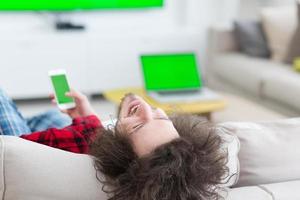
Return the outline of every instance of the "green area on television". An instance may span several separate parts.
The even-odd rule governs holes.
[[[14,11],[39,10],[51,10],[55,11],[64,10],[85,10],[106,9],[118,9],[137,8],[141,8],[162,7],[165,0],[0,0],[0,10]]]

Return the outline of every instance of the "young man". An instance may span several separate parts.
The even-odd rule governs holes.
[[[105,179],[99,181],[103,182],[105,191],[109,194],[111,200],[150,200],[154,199],[177,200],[216,199],[220,197],[218,193],[219,186],[227,178],[228,170],[226,166],[227,156],[224,152],[220,151],[222,144],[222,140],[207,123],[194,116],[175,116],[170,118],[160,109],[153,108],[141,98],[132,94],[126,96],[122,101],[116,126],[110,129],[104,129],[100,121],[91,107],[86,97],[78,92],[73,91],[67,95],[75,98],[76,108],[71,110],[65,111],[73,118],[73,122],[70,126],[60,129],[51,128],[43,131],[25,135],[21,135],[22,138],[57,148],[77,153],[88,153],[93,156],[97,171],[104,175]]]
[[[176,115],[170,118],[160,109],[153,108],[140,97],[133,95],[127,95],[122,101],[117,124],[113,129],[103,129],[101,133],[92,144],[90,154],[94,157],[96,170],[104,175],[105,179],[98,178],[104,185],[104,189],[110,196],[109,200],[196,200],[217,199],[221,198],[219,194],[220,184],[224,183],[228,176],[227,159],[227,155],[220,150],[223,142],[219,135],[215,133],[214,128],[197,116],[185,115]]]

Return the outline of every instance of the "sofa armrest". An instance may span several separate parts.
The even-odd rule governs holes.
[[[23,200],[44,199],[67,200],[76,200],[89,199],[106,200],[107,196],[101,189],[103,185],[96,179],[96,173],[91,156],[72,153],[60,150],[12,136],[0,136],[0,196],[2,200]]]

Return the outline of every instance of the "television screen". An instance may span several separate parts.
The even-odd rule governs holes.
[[[5,11],[38,11],[42,10],[49,11],[58,11],[79,10],[85,10],[108,9],[120,9],[143,8],[162,7],[165,0],[0,0],[0,10]]]

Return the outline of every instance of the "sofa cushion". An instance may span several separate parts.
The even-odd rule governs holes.
[[[266,39],[263,31],[261,22],[248,20],[250,21],[244,20],[246,21],[236,21],[234,24],[234,32],[238,42],[240,50],[244,53],[250,56],[268,58],[270,55],[270,53]]]
[[[235,86],[258,96],[261,94],[262,85],[264,79],[272,74],[272,72],[282,67],[282,63],[273,62],[267,59],[251,57],[241,53],[222,53],[224,54],[219,54],[215,56],[212,64],[210,67],[212,67],[213,73],[223,80],[227,81]]]
[[[298,190],[300,187],[300,180],[296,181],[293,181],[277,183],[273,184],[263,185],[259,186],[261,187],[273,195],[275,200],[296,200],[300,199],[300,194],[298,191]]]
[[[270,76],[264,78],[264,82],[262,91],[262,95],[266,98],[271,99],[289,106],[290,108],[295,109],[300,111],[300,74],[295,72],[291,67],[286,66],[270,72]]]
[[[240,175],[239,180],[236,186],[247,186],[272,183],[295,180],[300,180],[300,147],[300,118],[295,119],[291,119],[272,122],[250,123],[245,122],[233,123],[230,122],[219,124],[230,133],[238,136],[241,144],[241,147],[239,155],[240,167]]]
[[[274,200],[270,194],[263,189],[257,186],[251,186],[249,187],[245,187],[229,189],[226,193],[225,191],[223,195],[225,198],[225,200],[265,200]],[[286,200],[288,200],[287,198]]]
[[[297,11],[296,6],[280,6],[282,7],[267,8],[263,9],[261,13],[262,20],[263,26],[269,45],[270,49],[272,53],[272,58],[276,61],[284,61],[286,55],[288,50],[288,46],[296,29],[297,25]]]
[[[297,191],[300,186],[300,181],[291,181],[287,182],[284,182],[264,185],[254,186],[243,187],[230,189],[222,196],[227,197],[226,200],[241,200],[239,199],[248,200],[275,200],[273,199],[280,200],[293,200],[300,199],[300,193],[298,192]]]
[[[7,136],[0,136],[1,162],[0,170],[1,174],[1,185],[0,189],[3,200],[54,200],[81,200],[85,199],[96,200],[103,200],[107,199],[105,194],[101,191],[101,185],[97,180],[95,170],[93,166],[92,160],[89,156],[71,153],[35,143],[21,139],[22,138]]]

